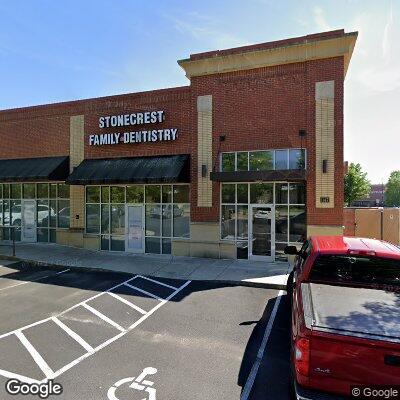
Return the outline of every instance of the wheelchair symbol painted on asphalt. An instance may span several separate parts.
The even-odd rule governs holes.
[[[115,395],[117,388],[125,384],[132,383],[128,386],[136,391],[142,391],[147,392],[148,396],[140,400],[156,400],[156,389],[151,386],[155,383],[151,381],[144,378],[149,375],[153,375],[157,373],[157,369],[152,367],[145,367],[137,378],[133,377],[124,378],[118,381],[112,386],[108,389],[107,395],[109,400],[121,400]]]

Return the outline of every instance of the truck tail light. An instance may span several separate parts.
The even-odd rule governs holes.
[[[308,376],[310,367],[310,344],[309,339],[303,338],[299,338],[295,343],[295,368],[297,373],[304,376]]]

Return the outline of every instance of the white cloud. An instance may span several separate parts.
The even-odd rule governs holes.
[[[327,31],[332,30],[331,26],[327,22],[324,10],[321,7],[317,6],[313,8],[313,14],[314,22],[316,26],[319,31]]]
[[[240,46],[246,44],[246,41],[234,34],[220,28],[221,22],[216,18],[209,16],[200,14],[196,12],[190,12],[181,17],[167,15],[164,17],[172,22],[175,29],[181,33],[190,35],[196,39],[206,43],[210,43],[210,45],[219,48],[226,48]]]

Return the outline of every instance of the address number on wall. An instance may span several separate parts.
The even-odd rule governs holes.
[[[330,197],[328,196],[323,196],[325,197],[320,197],[320,202],[323,203],[329,203],[330,201]]]

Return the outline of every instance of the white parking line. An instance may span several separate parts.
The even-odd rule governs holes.
[[[128,283],[124,283],[124,285],[129,287],[144,294],[157,300],[162,301],[163,299],[145,290],[129,284]]]
[[[137,278],[137,276],[135,276],[125,281],[114,286],[103,292],[101,292],[83,301],[72,306],[55,316],[58,317],[80,306],[84,303],[88,302],[113,290]],[[1,335],[0,334],[0,339],[14,334],[18,331],[22,331],[35,326],[46,322],[52,320],[53,316],[52,317],[48,317],[25,326]]]
[[[62,329],[71,337],[84,348],[87,352],[91,352],[93,351],[93,347],[88,344],[84,339],[71,329],[56,317],[53,317],[52,320]]]
[[[143,309],[127,300],[124,298],[112,292],[108,292],[108,294],[122,302],[129,306],[137,311],[142,314],[146,314],[146,310],[145,312]]]
[[[163,286],[169,288],[176,291],[177,287],[173,286],[157,280],[155,280],[151,278],[145,276],[139,275],[138,274],[138,278],[142,278],[144,279],[152,282]]]
[[[53,374],[52,379],[53,379],[65,372],[82,361],[87,358],[92,354],[94,354],[125,335],[139,325],[166,303],[191,283],[191,281],[187,281],[175,291],[165,299],[163,300],[129,327],[125,332],[120,333],[114,337],[101,344],[95,348],[93,353],[87,353],[78,358],[60,369]],[[40,382],[44,382],[48,380],[47,377]]]
[[[0,291],[6,290],[7,289],[16,287],[30,283],[39,281],[56,275],[59,275],[66,272],[70,271],[70,269],[67,269],[56,273],[52,275],[48,275],[35,279],[22,282],[14,285],[8,286],[4,288],[1,288]]]
[[[119,324],[112,320],[110,318],[103,314],[101,312],[90,306],[86,303],[83,303],[82,306],[109,324],[113,326],[122,332],[126,331],[125,330],[124,328],[119,325]]]
[[[0,375],[10,378],[15,378],[23,382],[32,383],[44,382],[49,379],[53,379],[79,363],[83,360],[117,340],[136,327],[145,320],[187,286],[192,281],[188,281],[179,287],[165,299],[161,299],[149,292],[148,292],[127,283],[137,278],[139,276],[135,276],[87,299],[67,309],[55,316],[49,317],[5,334],[1,335],[0,339],[15,334],[20,340],[44,374],[45,378],[40,381],[8,371],[0,369]],[[49,321],[53,321],[86,349],[88,351],[80,357],[54,372],[25,336],[22,331],[43,323]],[[129,302],[135,309],[139,309],[145,314],[126,329],[123,328],[115,322],[94,308],[88,305],[87,302],[107,293],[115,297],[121,297],[110,292],[123,285],[127,285],[136,290],[138,290],[160,301],[157,305],[147,312],[146,312],[139,307]],[[111,338],[94,348],[83,339],[75,332],[60,321],[58,317],[80,306],[82,306],[105,321],[119,329],[120,333]]]
[[[45,374],[46,378],[50,378],[53,374],[54,373],[53,371],[47,363],[33,346],[21,331],[17,331],[15,334],[19,339],[23,345],[27,350],[43,373]]]
[[[269,319],[267,325],[260,347],[258,351],[256,360],[253,365],[242,392],[240,400],[247,400],[249,397],[258,372],[259,367],[261,363],[270,334],[272,330],[273,325],[279,306],[282,297],[285,292],[286,291],[280,290],[275,301],[274,306]]]

